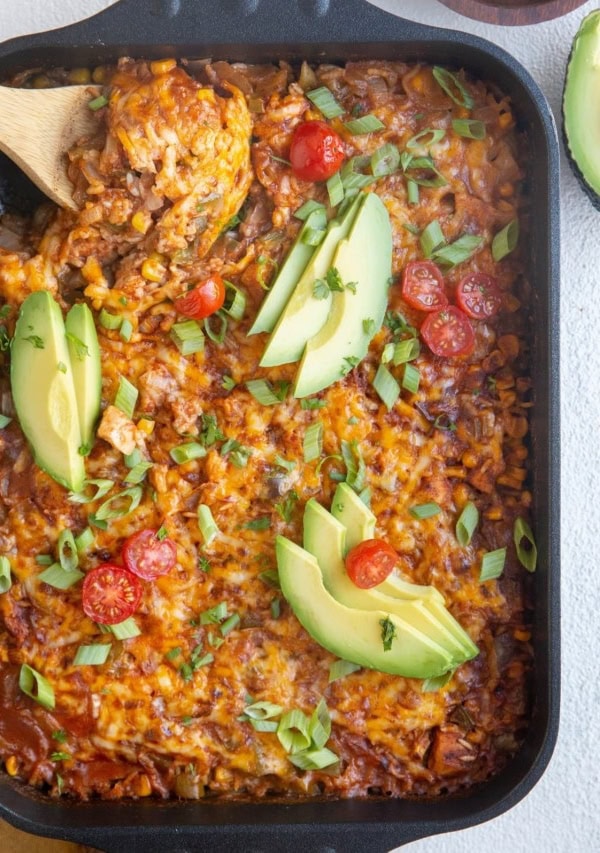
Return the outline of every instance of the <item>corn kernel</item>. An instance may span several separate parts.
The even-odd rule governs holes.
[[[162,281],[166,272],[165,267],[153,256],[151,256],[143,262],[141,269],[141,274],[146,280],[156,282],[158,283]]]
[[[531,633],[532,632],[516,628],[518,629],[514,629],[513,635],[516,640],[523,642],[528,642],[531,638]]]
[[[7,758],[5,762],[5,768],[8,775],[14,777],[18,772],[18,761],[16,756],[12,755]]]
[[[135,792],[137,796],[142,797],[146,797],[151,795],[152,791],[151,785],[149,780],[146,774],[143,774],[136,779],[135,788]]]
[[[95,83],[104,83],[107,79],[107,68],[104,66],[98,66],[93,70],[92,75],[92,81]]]
[[[142,234],[146,233],[149,227],[151,219],[147,211],[137,211],[133,216],[131,222],[133,228],[137,231]]]
[[[155,423],[154,421],[146,418],[142,418],[137,424],[138,429],[143,432],[147,435],[151,435],[154,431]]]
[[[213,90],[206,88],[202,88],[197,91],[196,96],[198,100],[204,101],[208,101],[215,104],[215,95]]]
[[[498,119],[498,123],[501,129],[506,129],[513,124],[513,117],[511,111],[506,111],[501,114]]]
[[[41,89],[48,88],[52,86],[50,79],[46,75],[40,74],[34,77],[31,81],[32,88],[37,89]]]
[[[503,516],[503,512],[502,507],[497,506],[491,507],[487,510],[486,510],[484,514],[486,518],[493,521],[497,521],[501,520]]]
[[[153,75],[158,76],[165,74],[171,71],[177,64],[175,59],[167,59],[163,60],[154,61],[150,63],[150,69]]]
[[[75,84],[87,84],[91,82],[91,71],[87,68],[74,68],[69,72],[68,77],[69,82]]]

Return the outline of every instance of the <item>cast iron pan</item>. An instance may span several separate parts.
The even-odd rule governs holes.
[[[381,800],[237,803],[127,802],[56,803],[0,774],[0,816],[26,831],[81,842],[111,853],[209,850],[213,853],[248,853],[290,851],[313,853],[379,853],[424,836],[463,828],[489,820],[512,807],[531,790],[546,768],[556,740],[559,710],[559,459],[558,331],[559,251],[558,145],[552,118],[543,95],[528,73],[506,52],[474,36],[417,25],[389,15],[362,0],[124,0],[95,17],[66,29],[16,39],[0,45],[0,78],[29,67],[96,65],[127,54],[136,57],[206,57],[263,62],[277,60],[343,61],[362,58],[419,60],[464,67],[511,95],[521,128],[528,134],[532,151],[529,193],[535,202],[531,226],[531,274],[535,287],[533,372],[535,403],[532,430],[534,521],[540,557],[536,574],[535,675],[533,721],[526,743],[503,773],[464,796],[433,801]],[[0,162],[0,188],[13,185],[14,170]]]

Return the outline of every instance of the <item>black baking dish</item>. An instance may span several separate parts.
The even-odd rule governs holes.
[[[534,360],[535,405],[532,426],[534,517],[540,565],[535,576],[535,636],[536,668],[533,719],[526,744],[504,772],[466,796],[437,801],[370,800],[214,804],[145,801],[127,802],[56,803],[0,774],[0,816],[26,831],[85,843],[105,851],[241,851],[355,851],[380,853],[421,837],[468,827],[488,820],[511,808],[532,789],[548,765],[557,735],[559,707],[559,375],[558,357],[559,251],[558,148],[552,116],[542,93],[529,75],[512,57],[493,45],[468,34],[421,26],[390,15],[361,0],[123,0],[104,12],[72,27],[16,39],[0,45],[0,78],[31,67],[95,65],[126,55],[137,57],[210,57],[235,61],[309,60],[315,62],[368,58],[422,60],[463,68],[496,85],[511,96],[520,126],[526,133],[535,156],[530,160],[530,193],[535,203],[531,226],[530,270],[535,289]],[[0,161],[0,193],[14,186],[12,166]]]

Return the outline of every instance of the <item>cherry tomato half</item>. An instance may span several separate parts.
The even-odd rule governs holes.
[[[429,314],[421,326],[420,332],[425,342],[434,354],[443,357],[453,357],[467,354],[472,351],[475,340],[472,324],[466,314],[452,305],[448,305],[439,311]]]
[[[444,290],[444,281],[442,272],[433,261],[414,261],[408,263],[404,269],[402,280],[402,295],[404,300],[413,307],[421,311],[430,312],[443,308],[449,303]]]
[[[106,562],[88,572],[84,580],[82,590],[82,603],[85,614],[97,623],[109,625],[120,623],[134,613],[138,606],[142,595],[142,585],[138,579],[126,569]]]
[[[309,121],[301,124],[296,128],[292,140],[290,151],[290,160],[294,174],[302,180],[311,181],[325,181],[337,172],[344,158],[344,147],[343,142],[339,135],[324,121]]]
[[[350,550],[345,559],[345,566],[349,577],[357,587],[364,589],[371,588],[379,584],[387,578],[398,561],[398,555],[390,545],[381,539],[369,539],[360,543]]]
[[[158,539],[154,530],[150,529],[144,529],[126,539],[123,546],[122,555],[126,568],[135,575],[145,580],[152,580],[170,571],[176,563],[176,544],[169,538]]]
[[[497,314],[502,305],[502,295],[494,278],[486,274],[477,272],[468,274],[459,282],[456,293],[456,299],[459,306],[468,316],[477,319],[487,319]]]
[[[218,274],[214,274],[199,283],[189,292],[175,301],[175,308],[177,312],[192,319],[200,320],[212,315],[222,307],[225,300],[226,291],[222,277]]]

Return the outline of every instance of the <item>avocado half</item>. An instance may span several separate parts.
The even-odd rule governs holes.
[[[567,152],[572,168],[596,209],[600,209],[600,10],[591,13],[583,20],[574,40],[568,63],[563,98],[563,129]]]

